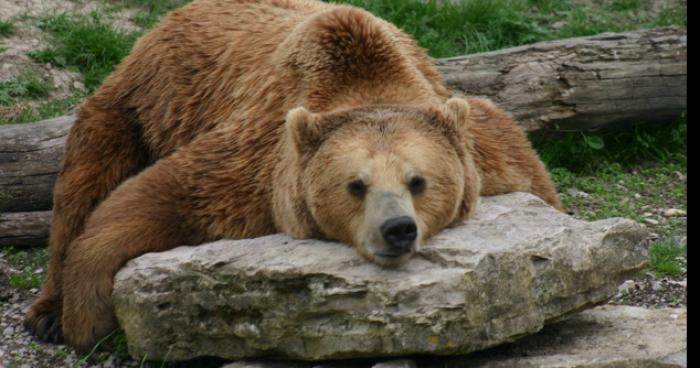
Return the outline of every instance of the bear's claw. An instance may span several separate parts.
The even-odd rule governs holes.
[[[34,336],[41,341],[50,343],[59,344],[63,343],[63,336],[61,320],[61,316],[59,313],[51,312],[46,312],[42,313],[39,313],[31,317],[26,318],[23,325],[30,335]]]

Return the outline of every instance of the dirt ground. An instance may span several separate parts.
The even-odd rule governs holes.
[[[74,14],[89,14],[93,12],[107,13],[102,10],[109,4],[103,1],[35,0],[0,0],[0,20],[11,21],[15,27],[15,32],[9,37],[0,39],[0,82],[12,80],[29,71],[37,75],[54,86],[49,97],[40,101],[24,101],[6,106],[0,104],[0,115],[11,117],[47,101],[62,100],[74,96],[84,96],[87,91],[79,72],[55,67],[48,63],[44,64],[37,63],[28,56],[28,52],[48,48],[51,44],[51,36],[37,27],[39,18],[65,13]],[[130,32],[141,30],[129,20],[137,10],[133,9],[121,9],[117,11],[109,11],[110,20],[115,28]]]

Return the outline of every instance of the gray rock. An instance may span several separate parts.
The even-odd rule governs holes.
[[[687,216],[687,212],[683,210],[679,209],[672,208],[663,211],[663,215],[666,217],[683,217]]]
[[[687,174],[682,173],[677,171],[678,172],[674,172],[675,176],[681,181],[685,183],[686,181],[687,183]]]
[[[605,305],[579,314],[570,319],[547,327],[542,331],[511,344],[467,356],[422,358],[416,363],[409,361],[419,368],[641,368],[676,368],[687,367],[687,309],[672,309],[668,308],[646,309],[638,307]],[[223,368],[279,368],[283,367],[314,368],[310,363],[280,363],[262,362],[250,363],[238,362]],[[362,362],[331,362],[317,367],[330,368],[370,368],[372,363]]]
[[[398,360],[393,360],[381,362],[373,365],[371,368],[417,368],[416,364],[413,360],[407,359],[396,359]]]
[[[618,291],[619,293],[624,294],[635,288],[636,284],[637,283],[633,280],[626,280],[624,283],[619,286]]]
[[[666,308],[654,309],[626,306],[603,306],[580,314],[568,320],[546,328],[536,335],[528,337],[515,344],[480,353],[464,358],[452,358],[442,363],[441,367],[458,368],[590,368],[664,368],[687,367],[687,310]]]
[[[325,365],[317,365],[313,366],[309,363],[295,362],[273,362],[259,361],[255,362],[251,361],[246,362],[243,361],[239,362],[235,362],[224,366],[221,368],[337,368]]]
[[[681,286],[684,288],[687,288],[687,278],[684,279],[680,281],[678,281],[670,280],[669,283],[672,284],[676,285]]]
[[[620,283],[646,263],[645,228],[631,220],[613,219],[589,223],[575,219],[553,209],[531,194],[516,193],[483,199],[474,218],[459,226],[445,230],[436,236],[408,263],[399,269],[383,269],[363,260],[349,246],[312,240],[295,240],[283,235],[236,241],[222,241],[195,247],[182,247],[163,253],[148,254],[129,262],[115,277],[114,304],[118,318],[127,335],[130,353],[135,357],[182,360],[206,355],[234,359],[265,356],[312,361],[342,358],[402,356],[412,354],[454,355],[490,348],[539,331],[545,325],[601,303],[614,296]]]
[[[590,196],[591,195],[585,192],[581,191],[580,191],[575,188],[570,188],[567,192],[567,194],[574,198],[589,198]]]
[[[660,222],[657,220],[650,218],[646,218],[643,220],[646,224],[650,225],[654,225],[653,226],[659,225]]]

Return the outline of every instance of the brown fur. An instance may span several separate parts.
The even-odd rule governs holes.
[[[196,244],[213,239],[254,237],[282,231],[298,237],[332,237],[354,245],[367,219],[366,205],[343,196],[346,180],[361,171],[375,188],[385,188],[406,203],[406,210],[416,214],[423,239],[452,222],[472,214],[478,196],[518,191],[533,192],[560,209],[560,205],[548,175],[519,126],[484,99],[448,100],[449,94],[424,51],[397,28],[359,9],[307,0],[199,0],[167,16],[158,27],[140,39],[132,52],[81,110],[67,142],[63,168],[56,185],[48,277],[38,301],[29,309],[24,325],[40,338],[55,341],[63,337],[79,350],[85,350],[116,326],[111,304],[112,277],[126,261],[146,252],[166,250],[181,244]],[[430,186],[424,194],[413,196],[404,189],[407,176],[415,171],[425,172]],[[369,258],[373,257],[360,245],[357,250]]]

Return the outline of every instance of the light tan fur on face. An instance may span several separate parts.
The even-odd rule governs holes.
[[[362,255],[379,264],[388,265],[402,262],[411,255],[395,260],[382,259],[376,255],[386,250],[379,228],[386,221],[394,217],[409,216],[417,222],[419,237],[414,247],[415,251],[422,240],[453,221],[459,211],[464,186],[463,163],[459,160],[455,147],[439,128],[414,110],[393,108],[384,108],[374,111],[355,113],[349,116],[331,117],[319,124],[333,125],[333,121],[348,119],[317,148],[313,148],[314,155],[302,165],[306,203],[321,232],[331,238],[354,245]],[[367,192],[363,198],[357,198],[348,192],[348,184],[356,180],[362,180],[367,186]],[[426,179],[427,186],[424,192],[414,195],[408,189],[409,182],[415,175]]]

